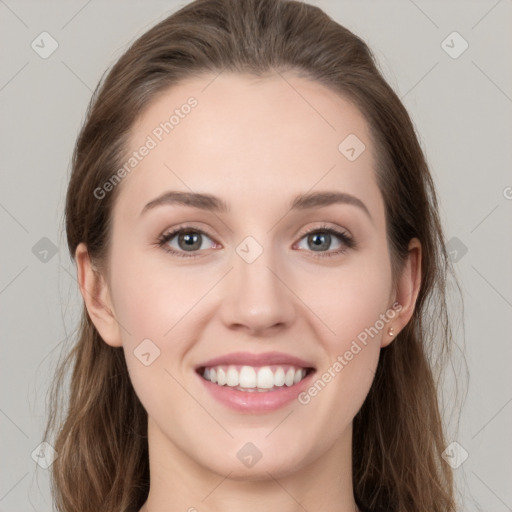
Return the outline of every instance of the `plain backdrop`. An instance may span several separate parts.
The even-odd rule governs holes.
[[[407,0],[395,1],[311,1],[370,44],[385,75],[411,114],[438,188],[442,217],[455,267],[463,289],[465,340],[459,328],[457,343],[469,366],[469,382],[458,433],[448,442],[457,442],[458,457],[467,453],[467,459],[455,470],[463,511],[503,512],[512,510],[512,387],[511,364],[512,273],[511,269],[512,227],[512,0],[448,1]],[[2,344],[0,418],[1,438],[0,511],[51,511],[47,469],[37,466],[32,456],[42,441],[46,393],[61,347],[72,341],[81,309],[75,269],[67,251],[62,221],[72,149],[91,94],[104,71],[114,63],[131,41],[186,2],[169,1],[38,1],[0,0],[0,88],[1,150],[0,227],[2,236],[0,262],[0,308]],[[450,379],[444,392],[451,395],[457,379]],[[51,56],[41,56],[57,45]]]

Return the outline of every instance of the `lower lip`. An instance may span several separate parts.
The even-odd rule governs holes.
[[[315,372],[313,371],[298,383],[291,386],[283,386],[274,391],[259,392],[259,391],[250,392],[240,391],[228,386],[220,386],[209,381],[197,374],[203,384],[216,400],[225,405],[235,410],[245,412],[267,412],[277,410],[291,402],[303,391],[307,388]]]

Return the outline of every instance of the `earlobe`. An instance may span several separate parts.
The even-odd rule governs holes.
[[[389,345],[396,337],[399,332],[405,327],[412,317],[421,285],[421,262],[422,256],[421,243],[417,238],[413,238],[409,244],[407,259],[405,262],[397,283],[397,287],[394,301],[400,305],[400,310],[397,315],[392,321],[388,330],[384,335],[381,344],[381,348]]]
[[[109,345],[114,347],[118,347],[122,346],[119,325],[115,317],[113,306],[110,296],[108,285],[100,272],[94,268],[89,256],[85,243],[80,243],[77,248],[75,254],[75,259],[77,267],[77,277],[81,293],[89,315],[91,319],[103,340]]]

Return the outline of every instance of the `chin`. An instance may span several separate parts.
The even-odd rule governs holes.
[[[295,472],[305,464],[305,461],[301,461],[288,457],[284,460],[275,458],[275,454],[268,456],[262,455],[260,459],[250,465],[245,464],[235,454],[233,459],[223,460],[221,464],[211,467],[211,459],[208,465],[213,471],[224,477],[228,475],[231,480],[240,481],[265,481],[272,477],[277,478],[285,477]]]

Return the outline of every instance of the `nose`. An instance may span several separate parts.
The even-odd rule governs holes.
[[[264,250],[256,260],[250,263],[246,261],[235,252],[233,256],[233,268],[226,277],[223,299],[220,313],[223,321],[227,328],[246,332],[253,335],[265,336],[265,334],[275,334],[277,329],[285,329],[292,324],[296,311],[294,300],[295,296],[289,287],[281,260],[277,262],[270,250]]]

